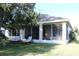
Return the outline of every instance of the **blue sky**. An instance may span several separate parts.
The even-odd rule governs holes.
[[[73,17],[71,16],[77,17],[79,14],[79,4],[62,4],[48,3],[38,3],[40,4],[36,4],[36,11],[41,13],[45,13],[53,16],[62,16],[67,17],[68,16]]]
[[[35,12],[47,14],[54,16],[62,17],[70,19],[72,19],[72,24],[73,22],[77,23],[78,22],[79,16],[79,4],[75,4],[77,3],[73,4],[73,3],[69,4],[65,3],[66,4],[62,3],[63,4],[59,3],[55,4],[56,3],[37,3],[35,7],[37,8],[35,10],[37,11]],[[79,24],[77,24],[77,25],[78,25]]]

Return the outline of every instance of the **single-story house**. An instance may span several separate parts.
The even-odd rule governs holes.
[[[48,43],[55,44],[53,43],[58,44],[67,44],[65,43],[69,42],[70,38],[69,40],[69,34],[71,30],[72,32],[72,27],[68,19],[59,17],[50,16],[46,14],[41,14],[39,17],[39,21],[37,23],[38,25],[34,27],[33,26],[32,33],[32,39],[34,43]],[[23,36],[22,39],[27,37],[31,32],[30,33],[31,29],[30,31],[30,26],[26,27],[25,29],[21,29],[20,32],[19,30],[17,36]],[[6,36],[11,37],[12,37],[11,32],[7,30],[5,31],[6,35]],[[19,38],[21,37],[17,38],[17,39],[21,39]],[[14,33],[14,30],[13,31]]]

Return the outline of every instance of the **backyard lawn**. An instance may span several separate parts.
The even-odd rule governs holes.
[[[79,55],[79,44],[74,43],[70,43],[66,45],[60,45],[46,44],[37,44],[31,43],[33,44],[26,44],[18,43],[14,44],[11,43],[7,44],[8,45],[4,48],[3,49],[0,45],[0,55],[3,56],[24,56],[28,55],[31,56],[29,55],[34,56],[42,55],[45,56],[64,56],[62,55],[67,56],[72,56]]]

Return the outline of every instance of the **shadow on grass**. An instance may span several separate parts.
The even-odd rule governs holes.
[[[18,44],[14,43],[8,43],[6,47],[5,48],[1,48],[0,46],[0,55],[3,56],[21,56],[30,54],[33,55],[42,54],[50,51],[50,50],[55,48],[55,45],[51,44],[33,44],[35,43],[28,44],[16,43]]]

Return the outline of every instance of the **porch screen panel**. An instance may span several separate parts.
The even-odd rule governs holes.
[[[43,26],[43,39],[48,40],[50,40],[51,36],[51,24],[47,24]]]
[[[52,30],[53,34],[52,32],[53,36],[52,35],[53,39],[54,40],[61,40],[62,38],[62,25],[59,23],[55,24],[52,24]]]

